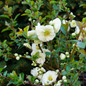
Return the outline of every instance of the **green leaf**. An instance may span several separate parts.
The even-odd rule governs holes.
[[[66,66],[66,71],[70,71],[70,69],[71,69],[69,65]]]
[[[81,42],[78,41],[77,44],[79,48],[83,48],[84,50],[85,46],[85,43]]]
[[[16,15],[14,19],[15,20],[19,17],[20,13]]]
[[[31,59],[32,57],[28,55],[27,54],[26,58]]]
[[[8,18],[9,20],[9,16],[5,15],[0,15],[0,18]]]
[[[27,13],[29,15],[30,12],[31,14],[31,10],[27,9],[26,8],[25,13]]]
[[[10,30],[10,28],[9,29],[8,27],[4,29],[0,32],[4,32]]]
[[[66,75],[67,73],[65,70],[62,74],[62,75]]]
[[[17,81],[10,80],[8,84],[6,85],[9,86],[12,84],[17,84]]]
[[[82,19],[82,22],[86,23],[86,17]]]
[[[24,29],[24,31],[26,34],[27,35],[29,28],[29,26],[26,26]]]
[[[46,52],[46,55],[51,55],[51,52]]]
[[[0,72],[2,72],[4,68],[0,68]]]
[[[58,6],[57,5],[53,5],[53,8],[56,10],[58,10]]]
[[[24,80],[24,73],[20,73],[22,74],[19,74],[19,79]]]
[[[34,82],[36,78],[36,77],[28,75],[27,77],[33,84]]]
[[[50,1],[50,4],[54,4],[58,2],[56,1]]]
[[[83,15],[86,15],[86,12],[84,12]]]
[[[3,75],[6,76],[7,75],[7,71],[5,71]]]
[[[36,60],[39,56],[39,52],[37,52],[33,57],[32,55],[32,60]]]
[[[7,76],[11,78],[11,79],[15,79],[16,80],[17,79],[17,75],[15,71],[11,71],[13,72],[9,74],[11,75]]]
[[[86,4],[81,4],[80,7],[86,8]]]
[[[62,25],[61,29],[62,33],[66,35],[66,32],[64,27]]]
[[[22,1],[22,4],[27,5],[25,4],[29,4],[25,1]]]

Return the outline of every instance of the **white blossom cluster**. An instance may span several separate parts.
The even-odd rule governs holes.
[[[67,81],[67,80],[66,76],[62,76],[62,79],[57,81],[58,76],[59,74],[59,70],[54,71],[50,70],[46,71],[43,67],[39,68],[40,67],[35,67],[37,68],[33,68],[31,71],[31,74],[36,77],[36,81],[37,83],[41,82],[43,86],[51,85],[56,86],[62,86],[60,85],[64,82],[65,84]]]
[[[48,52],[50,52],[50,50],[43,48],[42,44],[43,42],[47,42],[53,40],[55,37],[57,32],[60,30],[61,26],[61,20],[58,18],[55,19],[49,22],[49,25],[45,25],[44,27],[44,25],[40,25],[40,24],[39,22],[35,28],[35,30],[28,31],[27,35],[28,37],[35,36],[39,39],[33,41],[35,42],[32,44],[32,46],[28,43],[24,43],[23,45],[32,50],[31,55],[31,56],[35,56],[37,53],[37,58],[34,63],[34,60],[32,65],[35,65],[36,67],[36,63],[42,65],[43,65],[45,61],[46,55],[45,53]]]
[[[70,20],[72,21],[68,20],[70,21],[64,20],[61,22],[66,25],[67,24],[69,24],[68,27],[67,31],[70,31],[70,28],[74,28],[73,29],[75,28],[75,31],[71,34],[73,37],[77,37],[75,36],[78,35],[80,33],[78,40],[82,41],[84,37],[85,40],[86,38],[86,27],[83,27],[82,29],[82,33],[79,32],[81,31],[80,28],[81,30],[80,26],[79,28],[80,24],[79,22],[75,20]],[[71,15],[75,17],[72,12]],[[82,23],[81,22],[81,24],[82,24]],[[84,33],[83,34],[83,32],[84,32]]]
[[[37,35],[37,36],[39,40],[39,41],[46,42],[54,39],[56,35],[56,33],[60,30],[61,24],[61,20],[58,18],[54,19],[54,20],[49,22],[49,25],[45,25],[44,27],[44,25],[40,25],[40,23],[38,23],[38,24],[35,28],[35,30],[28,31],[27,35],[28,34],[27,36],[30,36]]]
[[[16,53],[13,55],[17,58],[15,59],[18,60],[23,56],[18,54],[18,53]]]
[[[65,76],[61,76],[61,77],[60,81],[59,78],[58,80],[59,74],[61,71],[62,70],[46,70],[43,66],[47,58],[46,52],[51,53],[53,52],[51,51],[50,50],[45,48],[43,45],[45,42],[48,42],[54,39],[56,35],[56,33],[58,33],[61,27],[61,20],[58,18],[55,19],[49,22],[49,25],[40,25],[42,24],[38,23],[34,30],[28,31],[27,33],[27,37],[36,37],[36,38],[32,44],[26,43],[23,44],[23,45],[32,50],[30,56],[33,57],[32,66],[38,66],[40,67],[36,67],[31,70],[31,75],[35,77],[36,77],[35,82],[35,83],[39,83],[43,85],[44,86],[50,85],[55,86],[62,86],[64,82],[65,84],[67,81],[67,77]],[[80,30],[80,28],[78,26],[76,21],[74,20],[70,21],[64,20],[63,19],[62,24],[67,25],[65,24],[69,24],[68,27],[67,31],[71,30],[69,29],[71,28],[75,28],[75,32],[71,34],[73,35],[71,36],[74,36],[78,34],[79,34]],[[70,56],[69,52],[62,52],[61,54],[60,52],[59,58],[60,56],[60,60],[62,60],[62,62],[66,59],[70,57]],[[21,56],[17,54],[15,54],[17,60],[19,60]],[[82,38],[82,33],[79,38],[80,41]],[[84,31],[86,31],[86,28],[83,28]],[[71,15],[73,15],[72,12]],[[62,64],[64,64],[63,62]]]

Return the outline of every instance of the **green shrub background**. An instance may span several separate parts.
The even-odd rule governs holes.
[[[3,71],[3,72],[8,71],[6,72],[10,73],[14,70],[15,70],[17,74],[23,73],[26,74],[30,74],[30,71],[32,67],[31,65],[31,61],[26,59],[22,58],[18,61],[13,57],[14,53],[17,53],[22,55],[26,53],[27,50],[28,52],[28,49],[22,45],[26,41],[24,37],[20,36],[20,38],[16,37],[13,38],[14,34],[14,30],[13,32],[12,27],[8,30],[6,29],[10,28],[6,25],[5,26],[5,21],[9,22],[10,25],[13,24],[11,20],[12,19],[7,18],[6,16],[2,17],[1,15],[6,15],[10,16],[9,15],[3,8],[7,5],[9,6],[7,7],[11,7],[13,8],[12,12],[12,16],[11,14],[10,18],[14,19],[17,14],[19,14],[18,18],[15,21],[17,22],[12,26],[14,26],[16,31],[19,31],[18,27],[19,29],[20,27],[23,31],[23,28],[29,25],[30,29],[31,29],[32,25],[31,27],[30,17],[33,20],[35,20],[35,22],[33,26],[35,26],[36,25],[38,21],[42,23],[43,24],[45,24],[49,22],[49,20],[50,20],[59,16],[64,17],[65,14],[67,20],[69,20],[69,18],[66,12],[63,7],[60,10],[59,8],[59,4],[53,3],[50,3],[51,0],[42,0],[42,1],[41,4],[42,6],[39,7],[39,11],[36,7],[36,6],[38,2],[39,1],[41,1],[41,0],[30,0],[33,1],[32,4],[32,11],[30,5],[26,4],[22,4],[23,2],[23,0],[0,0],[0,67],[4,67],[6,64],[7,66]],[[81,21],[83,17],[85,17],[84,13],[86,10],[86,4],[84,6],[84,2],[85,4],[86,2],[86,0],[63,0],[64,7],[65,5],[66,7],[69,12],[73,12],[76,16],[75,20],[79,20]],[[0,86],[6,86],[7,82],[8,82],[6,78],[0,77],[1,78],[0,81]],[[35,12],[35,16],[31,16],[33,12],[34,14]],[[52,0],[55,1],[56,1],[59,3],[59,0],[58,1],[56,0]],[[36,4],[34,7],[35,2]],[[28,10],[29,8],[29,12]],[[31,9],[31,13],[30,11]],[[38,19],[40,20],[37,20]]]

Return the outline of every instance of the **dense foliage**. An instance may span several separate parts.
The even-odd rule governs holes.
[[[29,86],[42,86],[40,85],[49,86],[81,86],[82,82],[79,81],[79,77],[81,73],[86,72],[86,16],[86,0],[1,0],[0,3],[0,86]],[[42,79],[38,78],[40,74]],[[47,82],[48,77],[50,81]],[[51,72],[53,76],[48,76],[51,75]],[[38,59],[41,58],[43,59]]]

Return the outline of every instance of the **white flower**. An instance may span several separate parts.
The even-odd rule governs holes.
[[[36,31],[34,30],[30,30],[32,31],[28,31],[27,36],[31,36],[36,35]]]
[[[70,23],[70,24],[72,28],[76,27],[76,21],[74,20],[73,19]]]
[[[42,26],[44,25],[40,26],[41,25],[37,26],[36,27],[36,33],[40,41],[41,40],[43,42],[49,41],[54,39],[55,35],[53,28],[54,27],[50,25]]]
[[[61,53],[60,56],[61,60],[64,60],[65,58],[65,54]]]
[[[78,26],[76,26],[75,31],[74,33],[79,34],[80,30]]]
[[[47,72],[43,74],[43,76],[41,80],[42,81],[42,85],[47,85],[51,84],[56,81],[56,80],[58,76],[55,71],[49,71],[51,70],[47,71]]]
[[[42,66],[40,69],[42,72],[46,72],[46,71]]]
[[[41,73],[41,74],[47,71],[42,67],[43,68],[35,67],[37,68],[33,68],[31,71],[31,74],[36,77],[40,76],[40,71]]]
[[[66,76],[64,76],[63,75],[62,80],[66,80]]]
[[[45,61],[46,54],[45,53],[41,53],[40,49],[39,51],[32,51],[31,55],[33,56],[37,53],[39,53],[38,58],[37,57],[36,61],[38,64],[43,64]]]
[[[44,64],[46,55],[44,54],[46,53],[39,53],[38,59],[36,59],[36,62],[39,64]]]
[[[61,20],[58,18],[54,19],[54,20],[49,22],[49,24],[54,26],[54,30],[56,34],[60,29],[61,25]]]
[[[38,43],[33,43],[32,46],[32,50],[35,51],[40,50],[39,45],[38,47]],[[41,48],[42,45],[43,44],[39,44]]]
[[[26,43],[23,44],[23,45],[31,49],[31,48],[30,44]]]
[[[35,69],[34,67],[31,71],[31,74],[36,77],[37,75],[38,77],[38,73],[39,69],[37,66]]]
[[[40,49],[39,51],[35,51],[35,50],[31,52],[31,56],[33,56],[37,53],[41,53]]]

